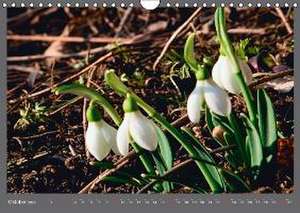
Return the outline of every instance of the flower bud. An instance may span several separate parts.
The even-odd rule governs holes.
[[[225,132],[223,128],[221,126],[217,126],[212,130],[212,134],[213,138],[214,138],[223,143],[225,142],[224,137],[224,132]]]

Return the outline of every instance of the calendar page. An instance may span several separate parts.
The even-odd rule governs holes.
[[[248,211],[296,212],[300,195],[297,188],[298,171],[297,124],[295,77],[299,65],[298,18],[298,1],[196,1],[155,0],[31,1],[10,1],[0,0],[1,80],[2,117],[1,128],[1,203],[2,212],[50,212],[63,209],[74,212],[159,211],[189,212]]]

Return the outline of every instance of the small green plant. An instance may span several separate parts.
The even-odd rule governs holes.
[[[261,47],[252,44],[250,39],[248,38],[246,38],[235,44],[234,43],[234,48],[237,56],[244,60],[248,60],[249,58],[249,56],[254,56],[259,54],[261,50]]]
[[[187,64],[185,63],[184,58],[184,57],[172,49],[166,55],[165,60],[165,64],[171,66],[170,69],[169,73],[167,73],[165,77],[163,74],[162,78],[171,78],[174,76],[179,77],[177,78],[183,79],[190,78],[190,70]]]
[[[15,129],[26,129],[29,125],[41,122],[44,122],[47,118],[47,107],[46,107],[41,104],[37,102],[36,102],[33,107],[32,104],[28,103],[25,104],[24,108],[20,109],[19,111],[20,117],[17,121],[14,126]]]

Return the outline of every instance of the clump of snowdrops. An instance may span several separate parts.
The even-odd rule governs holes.
[[[187,113],[191,122],[197,123],[204,118],[208,128],[217,143],[223,148],[232,147],[225,152],[224,159],[231,169],[224,168],[216,163],[212,155],[193,135],[187,128],[178,129],[173,126],[151,106],[146,103],[121,81],[113,70],[107,70],[105,74],[105,81],[115,92],[124,97],[123,107],[124,115],[119,115],[112,105],[98,92],[81,84],[70,84],[61,86],[55,89],[56,94],[69,93],[86,97],[91,100],[86,113],[88,125],[85,137],[87,149],[98,161],[102,161],[111,151],[117,155],[127,155],[131,147],[137,152],[140,159],[145,168],[145,172],[142,177],[134,177],[135,184],[141,188],[152,181],[156,181],[151,190],[157,192],[171,192],[176,184],[189,186],[195,192],[211,192],[215,193],[228,192],[249,192],[263,174],[265,169],[271,164],[274,158],[277,137],[276,119],[272,103],[267,93],[263,89],[257,90],[255,95],[248,86],[252,81],[252,75],[251,70],[244,59],[238,57],[229,38],[226,30],[224,12],[224,8],[217,8],[215,14],[215,24],[218,40],[220,44],[220,54],[218,60],[213,66],[205,61],[201,62],[197,61],[194,55],[194,34],[189,35],[184,50],[184,59],[197,80],[195,87],[187,101]],[[173,168],[173,151],[166,136],[166,132],[178,142],[194,161],[200,173],[204,178],[209,188],[202,187],[196,184],[180,183],[176,180],[167,178],[163,175]],[[247,113],[237,114],[232,107],[229,94],[234,95],[241,95],[247,107]],[[116,125],[111,126],[104,120],[99,107],[103,108]],[[218,130],[218,134],[214,133]]]

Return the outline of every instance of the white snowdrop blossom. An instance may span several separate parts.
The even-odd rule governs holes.
[[[215,82],[211,78],[203,80],[198,80],[194,89],[188,98],[187,105],[187,113],[189,118],[191,122],[195,123],[199,122],[201,117],[201,113],[204,109],[205,103],[209,107],[211,111],[219,115],[226,116],[231,112],[231,103],[228,94],[224,90],[217,86]]]
[[[108,124],[101,118],[100,114],[95,107],[90,105],[90,106],[87,111],[87,115],[88,125],[85,137],[85,141],[87,149],[90,153],[92,155],[99,161],[103,160],[110,152],[112,149],[115,154],[120,154],[118,149],[116,140],[117,130]]]
[[[136,104],[131,97],[127,98],[124,102],[123,107],[125,112],[124,119],[119,128],[117,134],[117,143],[118,149],[122,155],[128,154],[129,148],[129,142],[133,142],[137,143],[140,147],[149,151],[154,151],[157,147],[158,142],[157,137],[156,126],[154,122],[146,118],[137,108]],[[129,105],[132,105],[128,107],[129,102],[131,102]]]
[[[239,94],[241,91],[239,85],[235,76],[235,73],[232,62],[231,62],[229,57],[221,55],[220,55],[212,70],[212,77],[218,86],[226,90],[231,93],[235,94]],[[241,70],[241,72],[247,85],[249,85],[252,81],[252,72],[248,64],[243,60],[238,58],[239,65]]]

